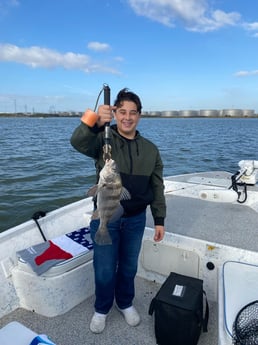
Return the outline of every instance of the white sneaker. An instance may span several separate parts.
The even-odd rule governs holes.
[[[107,314],[103,314],[96,312],[95,312],[92,318],[90,325],[90,330],[94,333],[101,333],[105,329],[106,321]]]
[[[125,309],[122,309],[118,308],[118,309],[123,315],[128,325],[132,326],[136,326],[141,322],[140,317],[137,311],[134,307],[135,306],[132,306]]]

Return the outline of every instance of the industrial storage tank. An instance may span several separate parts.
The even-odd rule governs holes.
[[[199,116],[199,111],[195,110],[180,110],[179,113],[180,116],[183,117],[195,117]]]
[[[161,115],[161,111],[150,111],[148,115],[152,117],[160,117]]]
[[[242,117],[243,115],[243,110],[241,109],[223,109],[223,111],[222,116],[227,117]]]
[[[164,117],[178,117],[179,115],[179,111],[162,111],[161,115]]]
[[[255,115],[255,111],[251,109],[244,109],[243,112],[243,116],[246,117],[253,117]]]
[[[200,111],[200,117],[219,117],[220,115],[219,111],[214,109],[203,109],[201,110]]]

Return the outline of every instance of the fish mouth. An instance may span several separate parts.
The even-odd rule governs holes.
[[[118,168],[116,162],[111,158],[109,159],[108,159],[105,161],[106,163],[114,172],[118,172]]]

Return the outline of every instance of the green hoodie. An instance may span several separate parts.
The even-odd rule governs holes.
[[[121,203],[125,212],[125,216],[135,215],[143,211],[149,204],[153,216],[155,225],[164,225],[164,220],[166,216],[166,207],[164,194],[163,173],[163,165],[158,148],[152,142],[141,136],[138,130],[134,139],[130,140],[123,137],[117,132],[117,125],[112,125],[110,129],[111,135],[112,158],[118,166],[122,181],[123,186],[131,193],[131,200],[122,200]],[[97,177],[104,165],[103,156],[104,134],[104,127],[99,128],[95,125],[92,129],[82,122],[75,130],[71,138],[71,143],[74,148],[80,152],[94,159],[95,161]]]

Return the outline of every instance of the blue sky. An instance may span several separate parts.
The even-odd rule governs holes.
[[[0,112],[7,111],[83,111],[87,108],[94,108],[97,97],[104,83],[110,85],[112,102],[120,89],[127,87],[141,96],[144,111],[194,109],[221,109],[230,108],[253,109],[258,113],[258,1],[252,0],[86,0],[0,0]]]

